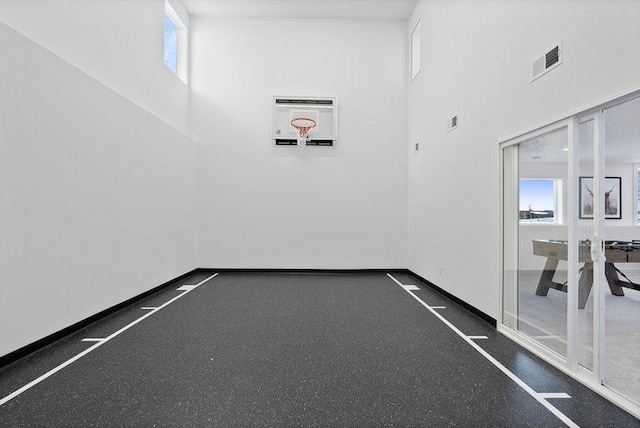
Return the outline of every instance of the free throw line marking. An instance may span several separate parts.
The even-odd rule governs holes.
[[[124,327],[107,337],[97,342],[92,346],[63,363],[52,369],[46,373],[22,387],[10,394],[0,400],[0,406],[21,394],[59,371],[86,355],[102,345],[135,325],[171,303],[185,295],[193,289],[203,284],[219,274],[215,273],[183,293],[173,298],[157,308],[151,311]]]
[[[547,401],[547,399],[535,391],[517,376],[465,335],[457,328],[440,314],[429,306],[413,293],[407,290],[409,294],[452,330],[489,361],[511,379],[564,423],[568,426],[574,428],[579,428],[578,425]],[[387,272],[387,276],[392,279],[395,283],[404,288],[402,284]]]

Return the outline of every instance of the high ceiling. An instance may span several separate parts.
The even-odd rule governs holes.
[[[231,18],[279,18],[302,19],[355,20],[408,21],[419,0],[183,0],[184,5],[192,16],[205,16]]]

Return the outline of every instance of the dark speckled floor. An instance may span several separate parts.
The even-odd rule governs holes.
[[[384,274],[286,274],[222,273],[0,407],[0,427],[371,427],[382,426],[405,427],[559,427],[565,425]],[[421,286],[415,293],[429,305],[445,305],[448,309],[438,311],[466,334],[489,336],[478,344],[538,392],[567,392],[574,398],[549,400],[578,425],[586,427],[639,427],[639,421],[500,335],[488,324],[406,275],[397,274],[399,282]],[[143,306],[157,306],[181,294],[174,286],[0,370],[0,399],[93,344],[79,341],[85,337],[105,337],[144,315]],[[194,284],[205,278],[200,274],[181,283]]]

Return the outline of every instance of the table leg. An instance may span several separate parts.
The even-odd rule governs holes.
[[[536,295],[541,296],[547,296],[549,288],[554,288],[553,278],[555,274],[559,260],[560,259],[548,257],[547,259],[536,290]]]
[[[614,267],[613,263],[605,263],[605,275],[610,288],[612,294],[618,296],[624,296],[623,288],[619,284],[619,277],[617,272]]]
[[[579,279],[578,288],[579,309],[584,309],[590,293],[593,283],[593,262],[586,262],[583,267],[582,272]]]

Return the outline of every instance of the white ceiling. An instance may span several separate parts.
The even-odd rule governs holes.
[[[231,18],[280,18],[303,19],[356,20],[398,21],[408,21],[419,0],[181,0],[191,16],[205,16]]]

